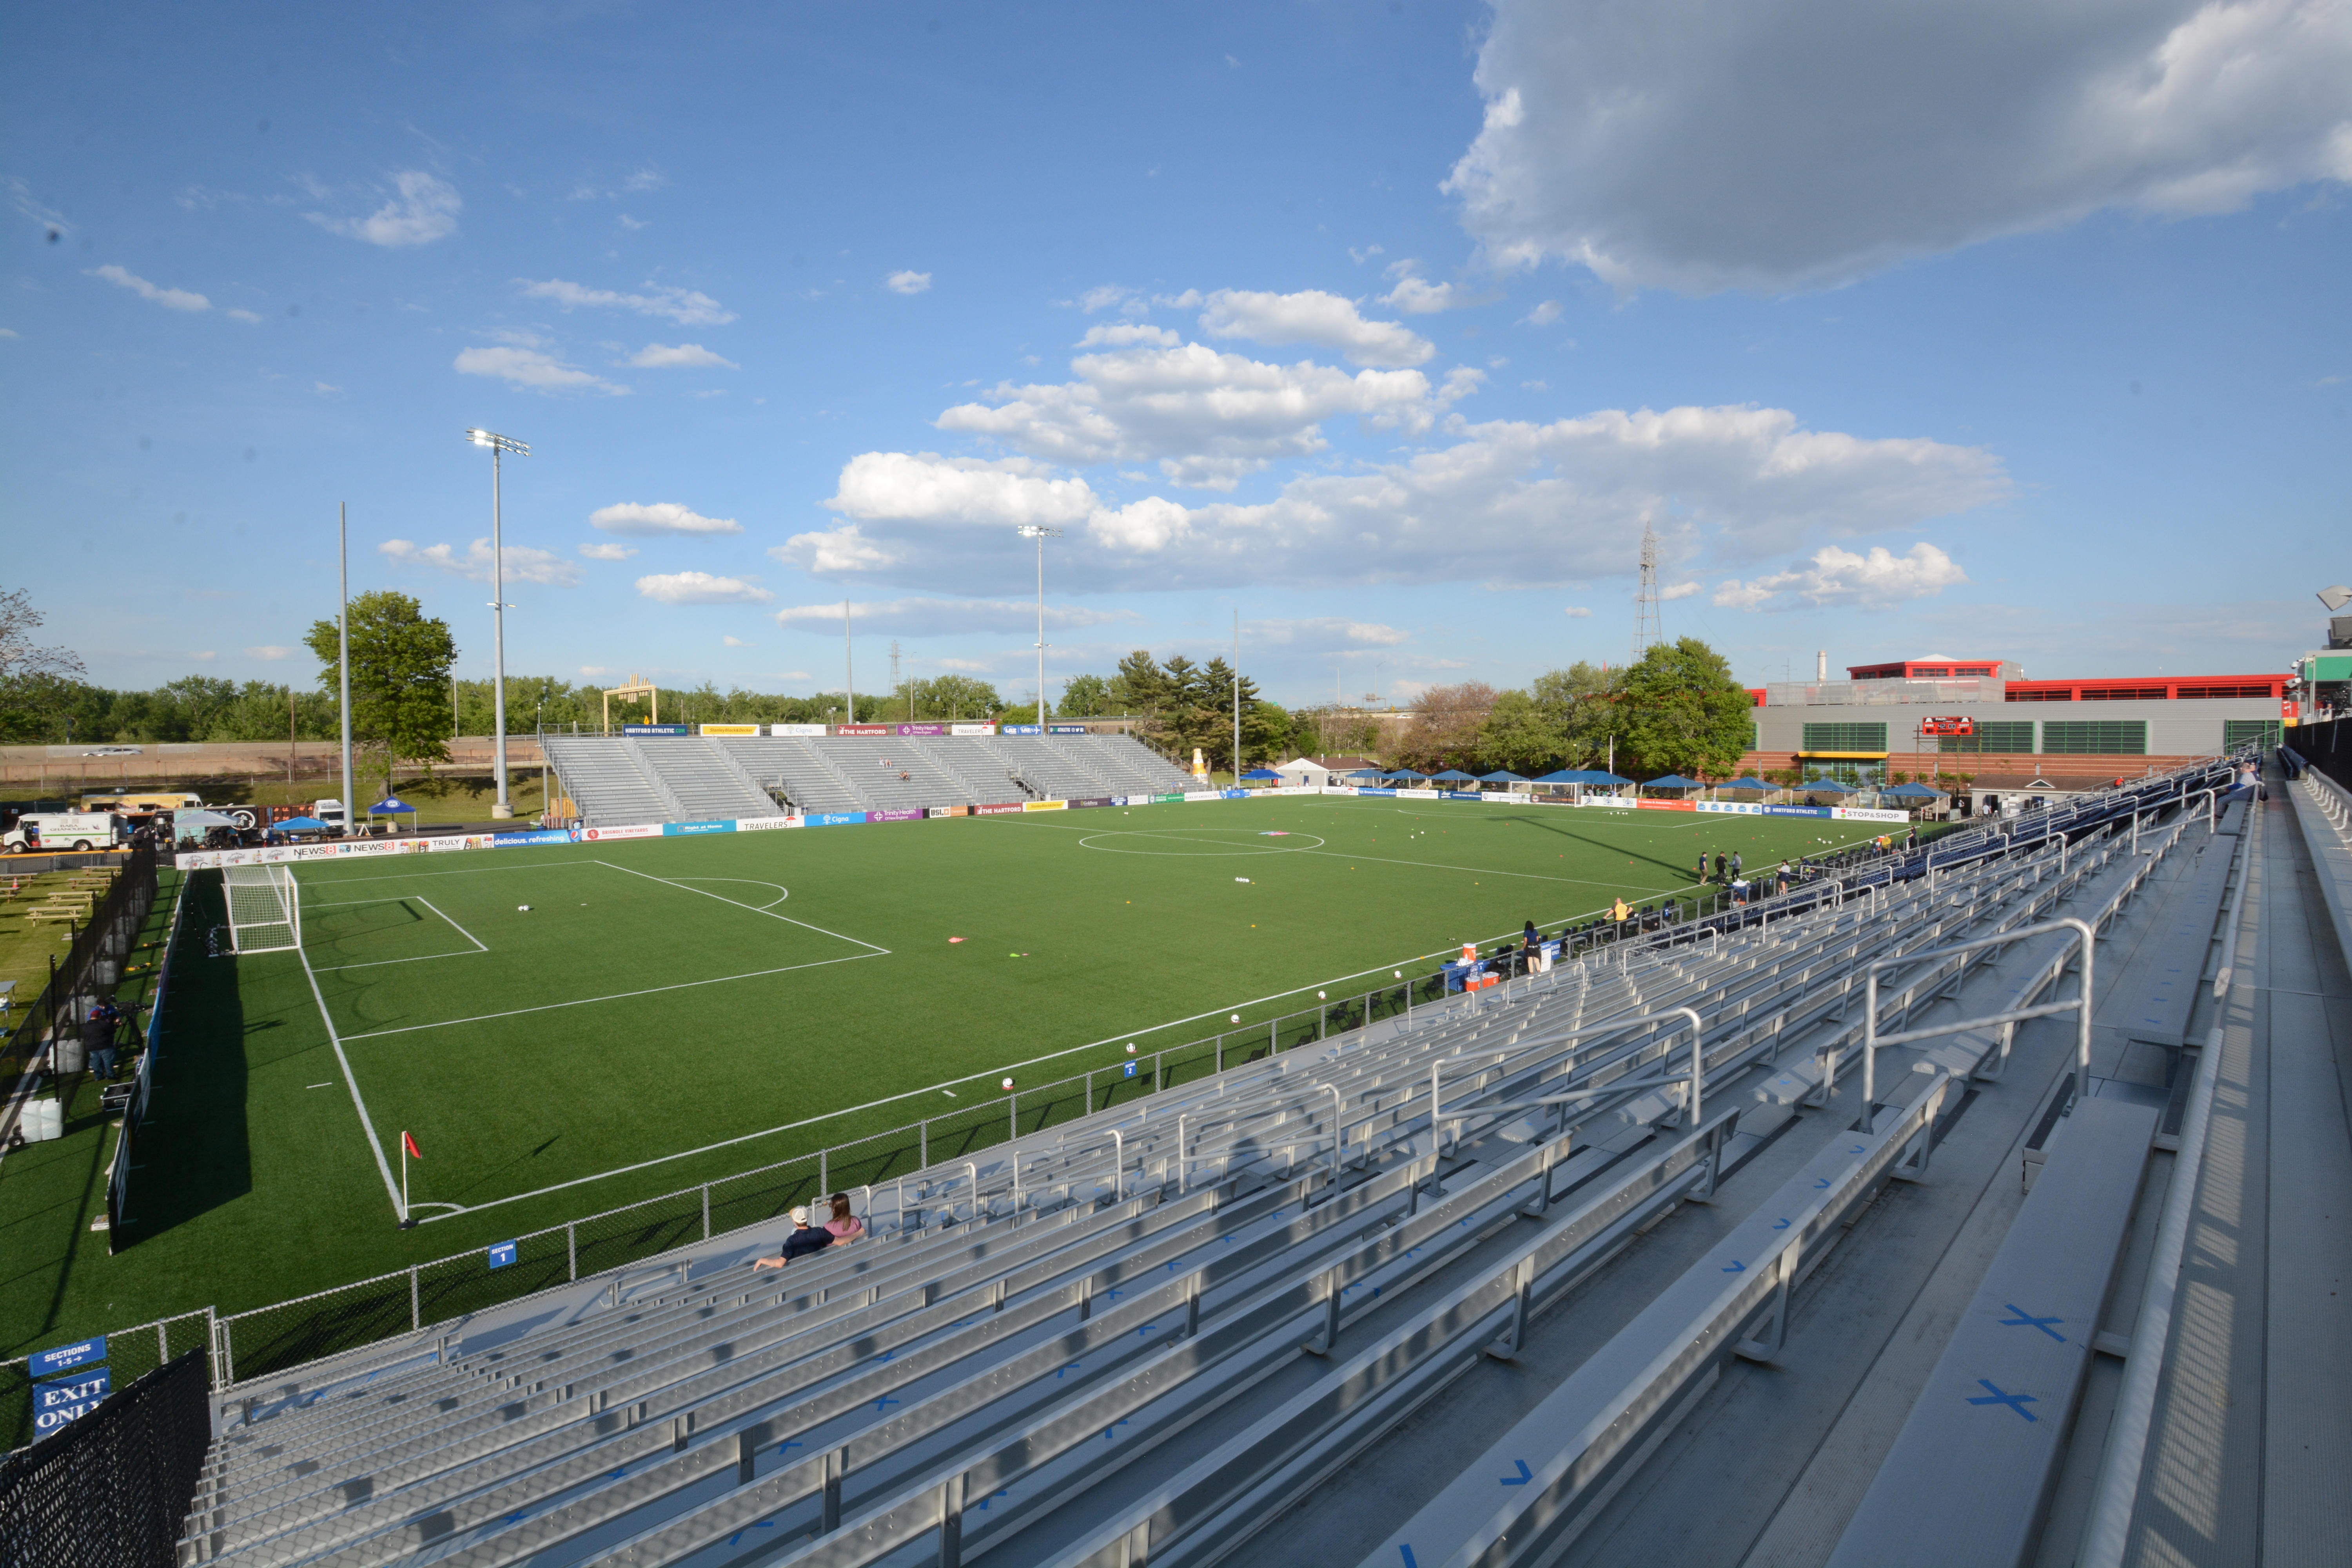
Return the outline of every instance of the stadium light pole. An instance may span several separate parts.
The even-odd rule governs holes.
[[[471,443],[490,449],[493,454],[493,600],[489,603],[494,611],[494,750],[496,797],[491,815],[497,818],[511,818],[514,814],[509,796],[506,748],[503,647],[503,610],[509,606],[503,600],[503,565],[500,489],[502,456],[508,452],[530,456],[528,444],[477,427],[469,427],[465,435]]]
[[[1047,719],[1043,670],[1043,655],[1046,646],[1043,635],[1042,552],[1045,538],[1061,536],[1063,531],[1040,525],[1019,525],[1016,531],[1019,536],[1034,540],[1036,543],[1037,616],[1037,697],[1036,720],[1041,736]]]
[[[341,757],[344,817],[343,833],[349,837],[355,823],[355,795],[353,774],[349,663],[349,627],[347,504],[339,503],[339,658]]]

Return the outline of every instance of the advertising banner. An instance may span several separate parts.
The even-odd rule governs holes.
[[[999,732],[1007,736],[1023,735],[1037,735],[1043,732],[1041,727],[1035,724],[1004,724],[998,727]]]
[[[805,818],[797,815],[784,816],[736,820],[736,829],[740,832],[761,831],[800,827],[805,826]]]
[[[937,723],[908,723],[896,726],[896,734],[906,737],[920,737],[943,736],[949,732],[948,726]]]
[[[1909,817],[1906,812],[1879,809],[1836,807],[1828,809],[1829,813],[1838,819],[1887,823],[1898,823],[1909,821]]]
[[[890,808],[876,810],[866,814],[866,821],[878,823],[922,820],[925,815],[923,808]]]
[[[827,726],[820,723],[780,723],[768,726],[768,735],[778,737],[820,737],[827,734]]]
[[[706,736],[758,736],[761,732],[761,726],[755,723],[704,723],[698,727],[699,734]]]
[[[975,805],[971,808],[972,815],[979,816],[1017,814],[1024,810],[1024,803],[997,803]]]
[[[686,736],[691,733],[690,727],[685,724],[625,724],[622,731],[624,737]]]
[[[1439,798],[1454,800],[1478,800],[1484,797],[1480,792],[1444,791],[1438,793]]]
[[[862,825],[867,820],[866,814],[860,812],[808,814],[804,819],[807,826],[814,827],[835,826]]]
[[[1116,805],[1117,801],[1112,797],[1087,797],[1086,798],[1074,798],[1066,803],[1071,809],[1108,807]]]
[[[1359,786],[1349,788],[1346,792],[1360,797],[1394,797],[1398,792],[1392,788],[1370,787]]]
[[[853,737],[888,737],[895,733],[893,726],[874,724],[859,725],[844,724],[835,727],[834,733],[839,736]]]
[[[1180,793],[1163,793],[1151,795],[1149,798],[1150,804],[1172,804],[1183,802],[1187,797]]]
[[[997,728],[993,723],[958,722],[949,725],[949,733],[953,736],[967,737],[994,735]]]
[[[1022,810],[1029,812],[1067,809],[1069,803],[1064,800],[1045,800],[1022,802]]]
[[[657,837],[663,836],[663,826],[658,824],[622,825],[586,827],[580,830],[579,837],[582,842],[599,842],[603,841]]]
[[[1639,799],[1633,803],[1638,809],[1690,812],[1696,811],[1697,803],[1686,800]]]
[[[1776,816],[1827,818],[1831,816],[1833,808],[1793,805],[1766,805],[1761,807],[1761,814]]]
[[[1065,724],[1058,723],[1046,725],[1046,733],[1060,735],[1083,735],[1088,732],[1087,727],[1082,724]]]
[[[951,805],[927,808],[926,815],[930,817],[952,817],[971,815],[972,809],[970,805]]]
[[[1221,800],[1224,797],[1223,792],[1214,790],[1186,792],[1182,797],[1185,801],[1193,803]]]
[[[663,824],[662,830],[663,836],[695,836],[718,833],[731,833],[737,829],[734,819],[723,819]]]
[[[569,831],[559,829],[544,829],[493,835],[493,843],[495,847],[508,847],[555,844],[568,844],[573,841]]]

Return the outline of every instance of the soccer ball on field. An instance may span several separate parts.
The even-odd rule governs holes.
[[[531,907],[527,904],[518,905],[518,912],[530,912]]]
[[[1006,1091],[1012,1091],[1014,1087],[1014,1079],[1008,1076],[1002,1080],[1002,1089]]]
[[[1137,1043],[1129,1042],[1126,1047],[1126,1051],[1129,1056],[1136,1056],[1139,1049]]]

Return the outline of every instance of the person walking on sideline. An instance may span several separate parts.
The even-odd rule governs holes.
[[[1715,858],[1715,879],[1718,882],[1727,882],[1729,861],[1725,853],[1717,852]]]
[[[1739,852],[1735,850],[1730,858],[1729,868],[1732,878],[1736,880],[1741,877],[1743,870],[1743,857]]]
[[[1696,879],[1702,885],[1708,880],[1708,859],[1706,852],[1702,847],[1697,856]]]

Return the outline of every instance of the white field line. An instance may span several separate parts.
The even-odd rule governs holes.
[[[336,973],[354,969],[488,953],[488,948],[465,928],[419,894],[355,900],[324,901],[310,903],[310,908],[354,907],[388,902],[406,904],[411,900],[430,910],[473,945],[471,952],[464,950],[390,960],[375,961],[318,967],[315,973]]]
[[[868,949],[871,954],[887,955],[890,950],[777,913],[771,909],[750,905],[704,889],[687,886],[684,882],[666,879],[599,860],[593,863],[687,891],[697,893],[769,918],[788,923]]]
[[[541,869],[561,869],[576,868],[580,865],[603,863],[583,861],[572,863],[554,862],[466,868],[439,871],[412,871],[374,876],[326,876],[314,872],[321,885],[331,887],[386,880],[406,880],[422,878],[464,875],[499,874]]]
[[[880,950],[824,960],[656,986],[624,993],[569,1000],[483,1015],[354,1034],[347,1037],[353,1041],[441,1028],[541,1012],[587,1005],[793,972],[888,954],[887,950]]]
[[[301,960],[313,996],[352,1097],[396,1216],[404,1219],[399,1191],[343,1047],[343,1043],[333,1024],[307,956],[297,948],[298,957]]]

